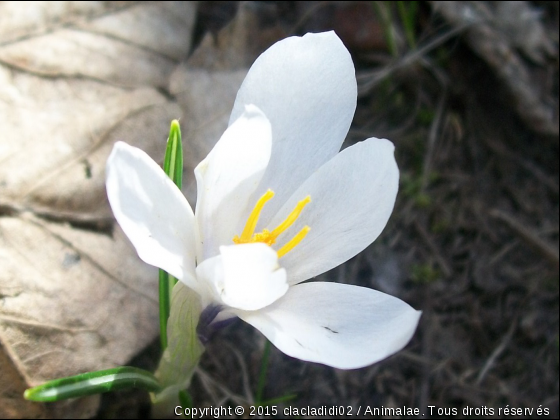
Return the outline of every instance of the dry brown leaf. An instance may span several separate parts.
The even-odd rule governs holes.
[[[142,264],[117,225],[110,236],[112,216],[105,197],[104,174],[105,162],[114,142],[120,140],[139,146],[158,160],[162,161],[169,121],[183,113],[165,91],[170,74],[188,54],[197,5],[189,2],[36,2],[29,4],[3,1],[0,5],[0,171],[0,403],[0,417],[92,417],[97,409],[98,397],[55,404],[43,405],[23,401],[22,392],[26,387],[59,377],[123,364],[158,335],[157,270]]]
[[[2,395],[2,407],[21,403],[21,393],[26,386],[35,385],[47,380],[87,371],[113,367],[126,363],[135,353],[153,339],[157,333],[157,292],[154,286],[157,272],[140,264],[120,231],[114,237],[75,229],[68,225],[48,223],[28,214],[17,217],[0,217],[0,258],[3,270],[0,274],[0,295],[3,303],[0,318],[0,339],[14,370],[24,380],[23,387],[10,395]],[[11,417],[29,416],[38,409],[34,403],[28,403],[23,408],[31,410],[1,414]],[[50,405],[44,408],[54,416],[63,414]],[[65,415],[69,415],[67,404],[59,404]],[[2,374],[0,389],[6,389],[5,379]],[[81,411],[73,415],[84,416]]]

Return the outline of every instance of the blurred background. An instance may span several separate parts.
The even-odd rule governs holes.
[[[405,350],[371,367],[347,372],[293,359],[266,345],[265,337],[241,321],[219,332],[210,343],[190,389],[195,408],[261,403],[286,407],[328,406],[419,407],[424,418],[438,417],[426,407],[458,410],[458,417],[485,417],[482,408],[534,408],[518,417],[539,417],[538,408],[547,409],[551,419],[559,416],[559,250],[558,2],[461,1],[449,2],[112,2],[0,2],[0,417],[147,418],[150,398],[144,391],[128,391],[50,405],[32,404],[21,399],[24,388],[52,378],[126,364],[154,370],[159,357],[156,271],[140,262],[112,217],[104,192],[104,165],[114,142],[121,139],[142,148],[161,164],[170,120],[181,119],[185,152],[184,191],[191,201],[195,190],[192,170],[224,132],[238,87],[254,59],[271,44],[287,36],[335,29],[353,56],[359,88],[358,108],[345,146],[372,136],[393,140],[402,180],[395,210],[379,240],[349,262],[316,279],[368,286],[398,297],[424,312],[417,333]]]

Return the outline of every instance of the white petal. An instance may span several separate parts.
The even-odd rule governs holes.
[[[292,286],[286,295],[271,305],[259,311],[237,311],[238,316],[262,332],[273,344],[287,355],[308,361],[316,362],[343,369],[350,369],[363,367],[379,361],[402,349],[410,340],[416,328],[421,313],[395,297],[368,288],[332,283],[315,282]]]
[[[239,90],[230,120],[230,125],[244,112],[245,104],[255,104],[266,114],[271,123],[273,143],[270,164],[258,190],[257,196],[270,188],[276,193],[275,199],[269,202],[263,212],[263,217],[270,218],[298,185],[325,162],[338,152],[347,134],[356,108],[357,90],[354,66],[350,54],[334,32],[308,34],[302,37],[289,37],[273,45],[255,61]]]
[[[288,289],[287,279],[285,270],[279,267],[277,254],[267,245],[260,243],[253,243],[249,244],[235,245],[220,248],[221,255],[206,260],[197,267],[196,271],[199,279],[211,286],[212,290],[217,301],[229,307],[247,310],[254,310],[262,308],[270,304],[285,294]]]
[[[359,253],[376,239],[385,226],[393,210],[398,188],[399,171],[394,158],[394,146],[389,140],[372,138],[354,145],[345,149],[330,161],[325,164],[298,188],[267,227],[274,228],[291,212],[297,202],[310,195],[311,199],[296,222],[279,239],[275,247],[279,247],[299,231],[303,226],[308,225],[311,229],[307,236],[291,251],[280,259],[280,263],[288,272],[290,284],[295,284],[334,268]]]
[[[136,249],[139,256],[144,262],[163,269],[184,282],[189,286],[193,287],[195,263],[195,234],[194,217],[191,207],[180,191],[159,166],[144,151],[117,141],[107,162],[106,185],[109,202],[117,221]]]
[[[244,113],[229,127],[209,154],[195,169],[198,193],[196,213],[200,236],[198,256],[200,262],[219,253],[219,246],[233,244],[233,237],[241,232],[243,225],[238,225],[246,221],[248,206],[253,207],[255,203],[249,203],[249,198],[258,185],[269,161],[272,141],[270,124],[266,116],[255,106],[249,105],[244,108]]]

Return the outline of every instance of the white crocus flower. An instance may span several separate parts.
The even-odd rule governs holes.
[[[228,128],[208,156],[195,169],[198,191],[195,214],[179,190],[156,163],[142,151],[118,142],[107,163],[107,192],[115,217],[143,260],[170,273],[200,295],[207,320],[216,323],[235,315],[257,328],[280,350],[291,356],[344,369],[359,368],[381,360],[403,348],[415,331],[421,313],[399,299],[368,288],[325,282],[302,282],[333,268],[353,257],[374,241],[385,226],[395,204],[399,173],[393,154],[394,146],[389,140],[372,138],[338,152],[348,132],[356,106],[357,91],[354,67],[349,53],[335,34],[331,32],[288,38],[275,44],[259,57],[251,68],[237,95]]]

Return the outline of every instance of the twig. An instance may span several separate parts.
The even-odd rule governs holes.
[[[330,3],[327,1],[320,1],[311,6],[307,11],[303,12],[301,16],[298,20],[292,27],[290,33],[295,33],[306,23],[308,19],[315,15],[321,9]]]
[[[554,179],[550,178],[545,172],[532,162],[522,158],[522,157],[508,149],[503,145],[494,140],[494,136],[487,136],[485,139],[485,143],[495,152],[501,155],[506,159],[511,160],[523,167],[530,173],[540,182],[547,187],[550,191],[556,195],[560,195],[560,190],[559,186]]]
[[[538,234],[523,225],[511,216],[502,211],[497,209],[490,210],[490,215],[495,218],[504,222],[523,239],[531,245],[550,261],[558,266],[560,262],[559,249],[555,247],[539,237]]]
[[[218,381],[213,378],[201,368],[197,368],[196,373],[200,379],[204,387],[209,394],[214,397],[215,401],[219,400],[217,395],[210,387],[214,387],[223,393],[224,396],[228,398],[233,402],[239,405],[243,405],[247,404],[247,400],[243,397],[233,392],[223,385]]]
[[[382,69],[369,72],[365,72],[357,75],[359,91],[358,96],[360,97],[370,92],[377,84],[397,70],[408,66],[420,59],[426,54],[439,46],[457,34],[462,32],[473,24],[475,22],[458,26],[443,34],[427,44],[420,48],[410,52],[393,64]]]
[[[241,373],[244,392],[247,399],[248,403],[254,404],[254,400],[253,393],[251,389],[249,375],[247,366],[241,353],[237,348],[233,346],[228,342],[226,342],[226,345],[236,358],[240,366],[240,371]]]
[[[476,385],[480,385],[480,384],[484,379],[489,370],[493,367],[497,359],[503,352],[507,347],[512,338],[516,328],[517,320],[514,320],[511,325],[508,331],[504,337],[501,342],[492,353],[486,362],[479,374],[476,381]]]
[[[428,146],[423,165],[423,170],[421,182],[421,191],[425,190],[427,186],[431,169],[436,144],[443,115],[444,106],[446,101],[446,91],[444,86],[443,92],[438,102],[434,119],[431,125],[428,137]]]
[[[445,277],[450,277],[452,273],[451,269],[442,255],[438,247],[430,237],[428,233],[422,225],[415,219],[414,224],[416,229],[434,256],[443,273]]]

